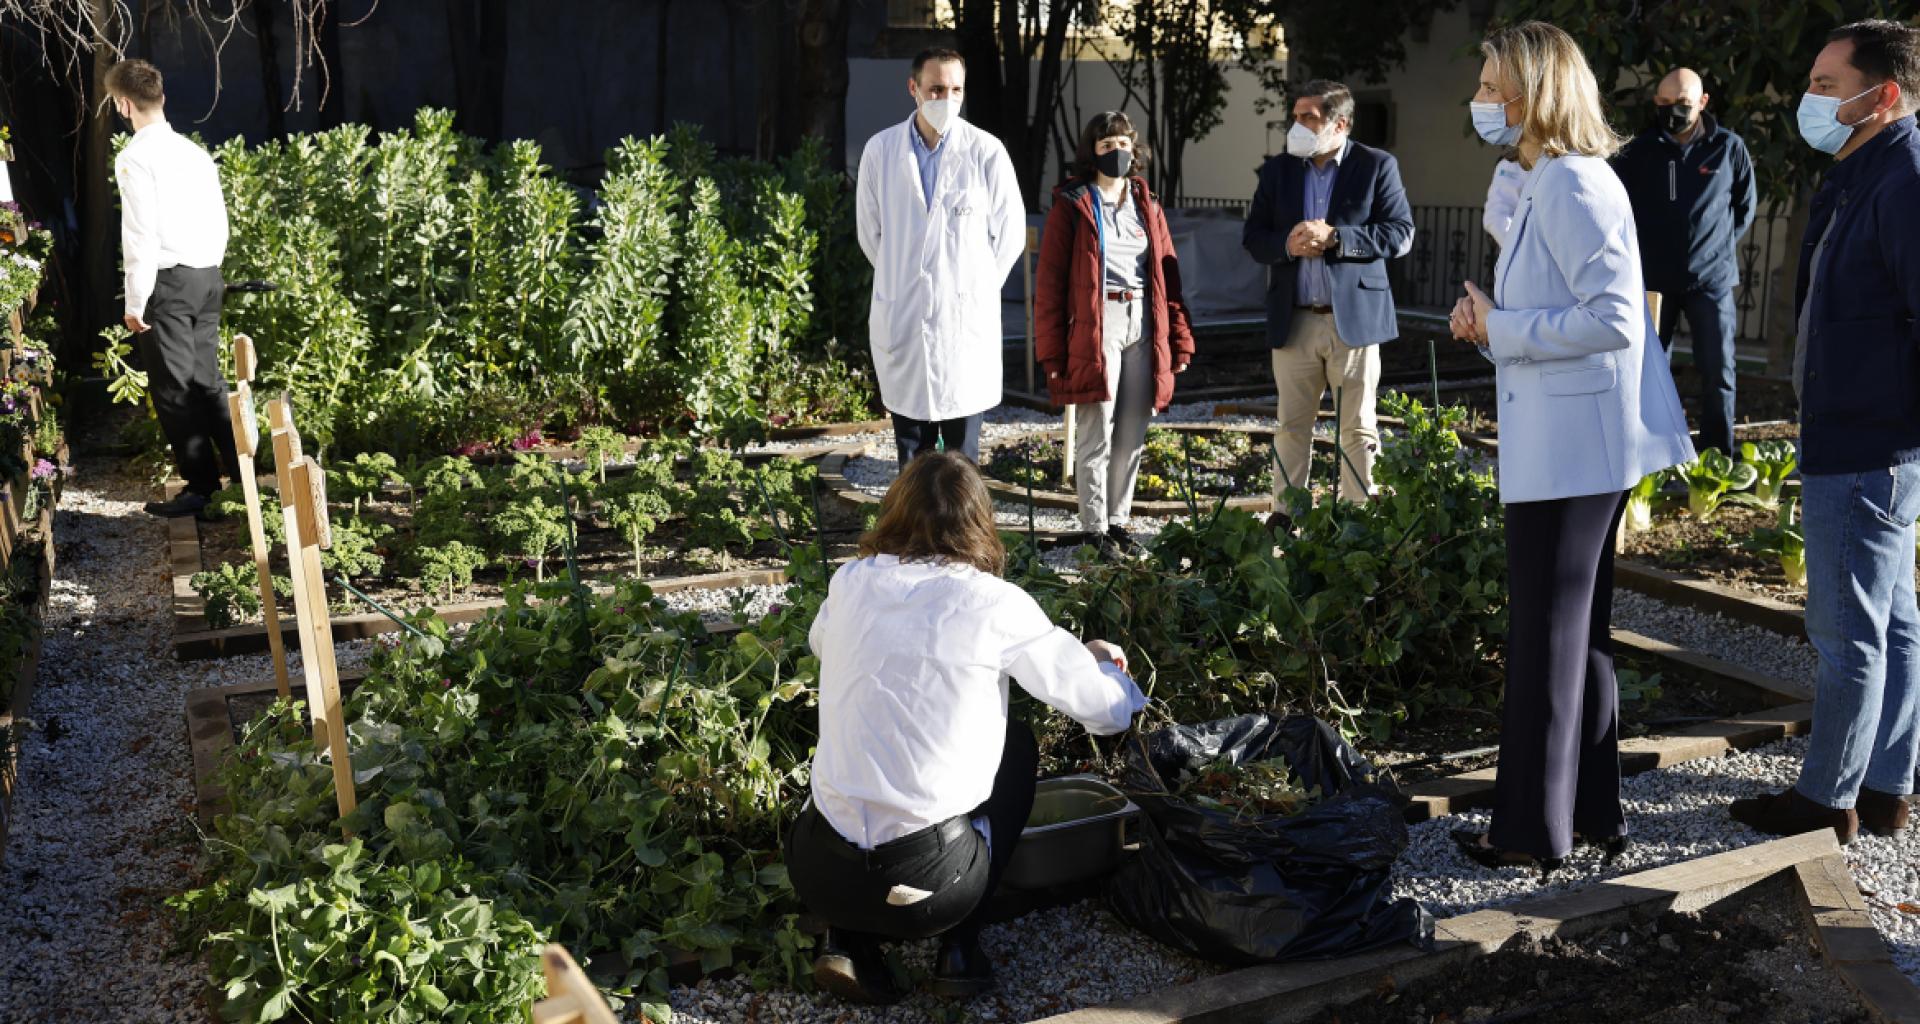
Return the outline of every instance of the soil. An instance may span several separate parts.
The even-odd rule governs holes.
[[[1188,455],[1195,491],[1202,498],[1257,496],[1272,492],[1272,460],[1266,434],[1251,435],[1228,431],[1205,435],[1150,429],[1134,494],[1140,500],[1179,500],[1188,479]],[[1051,489],[1061,477],[1065,448],[1062,439],[1042,436],[992,446],[982,452],[982,470],[989,478],[1020,486],[1031,472],[1037,489]],[[1319,452],[1326,464],[1315,468],[1315,472],[1331,479],[1333,452]]]
[[[1707,522],[1696,519],[1686,511],[1684,495],[1667,496],[1666,507],[1656,504],[1652,530],[1627,533],[1624,556],[1670,570],[1683,572],[1739,590],[1797,605],[1804,605],[1805,591],[1788,583],[1777,558],[1748,550],[1741,543],[1757,530],[1772,528],[1777,524],[1777,512],[1724,503]]]
[[[1650,920],[1606,927],[1574,939],[1517,936],[1498,951],[1400,992],[1387,985],[1372,998],[1309,1018],[1315,1024],[1514,1024],[1525,1021],[1571,1024],[1851,1024],[1872,1019],[1853,994],[1825,964],[1815,947],[1787,879],[1746,890],[1699,913],[1664,913]]]
[[[726,555],[686,544],[687,524],[679,519],[665,522],[649,542],[644,575],[651,580],[734,571],[785,568],[788,561],[778,540],[761,541],[746,551]],[[394,610],[500,599],[508,582],[529,582],[536,576],[532,567],[494,563],[475,572],[473,586],[454,592],[451,602],[445,593],[425,593],[417,578],[401,572],[392,557],[381,576],[352,580],[357,589]],[[633,577],[633,551],[617,531],[584,516],[576,521],[577,559],[583,581],[608,583]],[[252,553],[245,520],[237,516],[223,521],[198,523],[202,566],[211,569],[227,563],[252,563]],[[831,550],[852,544],[865,524],[863,515],[823,497],[819,511],[825,521],[822,536]],[[366,520],[383,522],[404,533],[409,517],[404,503],[363,502],[360,515]],[[328,593],[336,608],[357,613],[368,610],[330,580]],[[566,571],[564,558],[557,553],[544,566],[550,578]],[[275,546],[272,562],[275,573],[286,573],[284,546]],[[333,506],[336,523],[352,516],[352,506]]]

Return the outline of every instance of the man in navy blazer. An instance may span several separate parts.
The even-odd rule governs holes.
[[[1384,151],[1351,141],[1354,104],[1350,90],[1338,83],[1318,79],[1303,86],[1296,98],[1287,154],[1273,157],[1263,168],[1243,232],[1243,244],[1255,259],[1271,267],[1267,299],[1267,327],[1278,398],[1276,497],[1290,486],[1307,487],[1313,424],[1325,391],[1332,387],[1341,416],[1340,435],[1343,469],[1336,484],[1338,497],[1365,502],[1372,492],[1371,466],[1379,445],[1375,401],[1379,376],[1378,344],[1397,338],[1397,320],[1385,260],[1406,254],[1415,228],[1395,159]]]

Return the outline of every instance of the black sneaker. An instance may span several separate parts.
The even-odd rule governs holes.
[[[165,518],[176,518],[197,515],[209,504],[209,497],[190,491],[184,491],[168,502],[150,502],[145,504],[144,509],[150,515]]]
[[[1106,535],[1125,556],[1133,558],[1144,557],[1148,553],[1146,548],[1141,544],[1122,526],[1118,524],[1111,524]]]
[[[952,999],[972,999],[992,989],[994,983],[992,962],[980,945],[977,936],[961,939],[943,938],[936,957],[934,977],[931,988],[935,995]]]
[[[904,994],[895,983],[892,973],[875,943],[863,936],[856,937],[830,929],[823,939],[813,967],[813,976],[816,986],[846,1001],[870,1005],[888,1005],[899,1001]]]

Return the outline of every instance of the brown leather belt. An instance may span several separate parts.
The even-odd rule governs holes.
[[[1325,315],[1331,315],[1333,312],[1333,307],[1329,305],[1302,305],[1296,306],[1296,310]]]
[[[1106,300],[1117,302],[1131,302],[1142,297],[1142,293],[1138,291],[1129,289],[1129,290],[1110,291],[1106,293]]]

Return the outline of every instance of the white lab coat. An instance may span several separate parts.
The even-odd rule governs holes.
[[[875,268],[869,319],[870,344],[883,403],[890,412],[925,421],[955,419],[986,411],[1000,402],[1003,381],[1001,287],[1025,248],[1026,211],[1010,158],[999,140],[959,118],[951,122],[930,205],[925,197],[909,132],[916,130],[912,119],[874,135],[866,145],[859,165],[856,208],[859,244]]]

